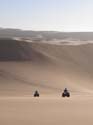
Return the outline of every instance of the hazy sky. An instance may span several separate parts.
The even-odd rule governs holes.
[[[93,0],[0,0],[0,27],[9,28],[19,28],[29,30],[45,30],[70,31],[93,31]]]

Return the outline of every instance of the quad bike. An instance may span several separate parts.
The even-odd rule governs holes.
[[[34,97],[39,97],[39,94],[37,90],[36,90],[34,94]]]
[[[65,88],[62,94],[62,97],[70,97],[70,95],[69,91]]]

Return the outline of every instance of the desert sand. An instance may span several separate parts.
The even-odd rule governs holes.
[[[70,124],[71,125],[82,125],[82,124],[86,125],[90,124],[91,125],[93,124],[93,96],[85,96],[79,95],[81,96],[72,96],[72,97],[68,99],[64,99],[60,97],[56,96],[47,97],[47,96],[42,97],[35,99],[37,98],[25,97],[7,97],[0,98],[0,124],[5,125],[26,125],[24,124],[32,125],[30,124],[39,125],[51,125],[51,124],[55,125],[59,124],[60,125],[64,124],[66,125]]]
[[[93,44],[89,43],[84,45],[58,45],[46,43],[31,43],[31,46],[29,49],[25,48],[26,44],[22,44],[20,41],[20,47],[17,43],[14,54],[13,51],[6,46],[7,53],[4,53],[2,49],[1,51],[5,57],[1,59],[1,53],[0,56],[1,61],[0,62],[0,124],[3,125],[45,125],[63,125],[61,124],[70,125],[93,125],[93,67]],[[71,98],[62,98],[61,96],[62,92],[65,87],[67,87],[71,94]],[[34,99],[33,94],[36,89],[40,92],[40,97]],[[17,49],[17,55],[15,60],[13,57],[16,53]],[[5,61],[6,54],[9,56]],[[29,57],[30,50],[31,48],[31,56]],[[20,61],[16,60],[20,58],[22,59]],[[31,60],[27,61],[28,57],[29,59]],[[8,51],[11,50],[11,52]]]

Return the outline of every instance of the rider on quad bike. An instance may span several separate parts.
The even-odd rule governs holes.
[[[34,97],[39,97],[39,92],[36,90],[34,93]]]
[[[70,94],[68,90],[66,89],[68,88],[65,88],[62,94],[62,97],[70,97]]]

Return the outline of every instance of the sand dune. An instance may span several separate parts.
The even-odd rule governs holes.
[[[0,124],[3,125],[32,125],[30,124],[37,125],[63,125],[61,124],[70,125],[92,125],[93,123],[93,117],[92,119],[93,113],[92,109],[93,103],[93,67],[92,69],[93,61],[93,44],[91,43],[75,45],[76,46],[70,45],[63,45],[52,44],[40,42],[27,42],[27,40],[11,39],[1,39],[0,42]],[[61,95],[62,92],[65,87],[67,87],[71,94],[71,98],[62,98]],[[40,98],[33,98],[33,94],[36,89],[40,92]]]
[[[77,45],[78,46],[68,45],[59,45],[44,43],[37,43],[32,42],[30,43],[25,41],[21,41],[9,39],[1,39],[0,42],[0,61],[1,59],[0,66],[0,95],[32,95],[32,94],[35,89],[39,89],[42,94],[59,93],[66,87],[73,93],[92,93],[93,85],[92,83],[93,81],[92,77],[93,71],[92,65],[93,63],[92,55],[93,51],[93,44]]]

